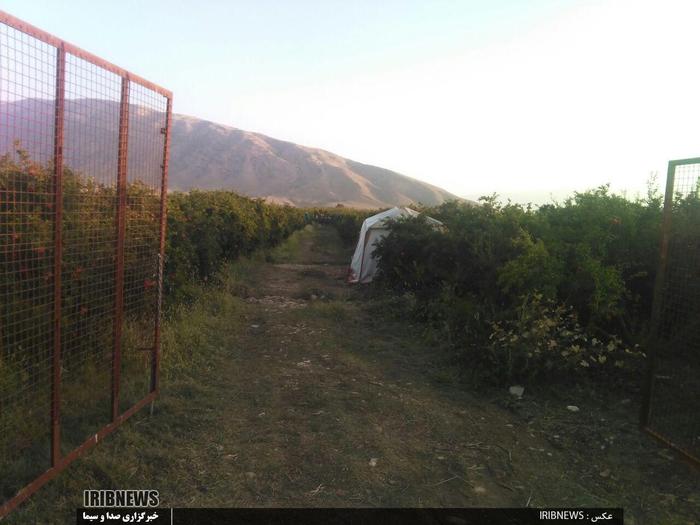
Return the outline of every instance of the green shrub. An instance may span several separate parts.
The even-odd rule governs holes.
[[[259,199],[251,199],[226,191],[193,191],[189,193],[174,193],[169,196],[168,215],[168,231],[166,249],[165,290],[170,302],[176,303],[187,298],[192,284],[209,280],[224,262],[235,260],[260,248],[269,248],[277,245],[294,231],[304,226],[304,211],[293,207],[268,204]]]
[[[379,259],[377,285],[400,294],[410,294],[414,299],[414,314],[442,332],[446,341],[456,348],[470,348],[470,359],[484,367],[484,374],[498,377],[537,376],[533,369],[566,368],[558,361],[530,359],[499,362],[492,350],[506,340],[493,336],[493,326],[513,331],[526,318],[522,314],[522,297],[541,297],[550,310],[536,309],[540,317],[553,316],[559,325],[565,321],[561,308],[576,318],[577,330],[598,342],[589,348],[594,352],[599,345],[623,345],[633,348],[644,341],[649,323],[661,220],[661,197],[652,191],[645,197],[632,200],[611,193],[606,185],[590,191],[578,193],[563,202],[535,208],[498,202],[495,196],[482,198],[479,206],[455,201],[422,210],[443,222],[444,229],[435,229],[420,217],[397,220],[391,226],[391,234],[380,242],[375,253]],[[674,202],[679,212],[679,228],[690,236],[700,225],[700,207],[697,197],[678,199]],[[518,347],[506,346],[506,355],[525,356],[539,348],[536,340],[520,337]],[[471,354],[472,348],[486,348],[484,358]],[[603,376],[598,367],[592,366],[593,375]]]
[[[608,377],[626,371],[638,372],[644,355],[637,346],[628,347],[617,336],[605,341],[589,335],[578,322],[574,308],[544,299],[542,294],[536,294],[524,298],[514,319],[492,322],[488,342],[483,348],[469,354],[470,360],[481,360],[480,370],[488,374],[487,379],[494,383],[506,385],[514,382],[527,383],[535,381],[560,380],[570,380],[583,376]]]

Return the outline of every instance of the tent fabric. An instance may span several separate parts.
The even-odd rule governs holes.
[[[367,218],[362,224],[356,249],[352,258],[348,275],[348,283],[367,283],[372,281],[377,269],[377,259],[372,256],[376,243],[389,233],[387,221],[403,217],[415,217],[419,215],[417,211],[404,207],[396,207]],[[437,226],[443,225],[440,221],[426,216],[427,221]]]

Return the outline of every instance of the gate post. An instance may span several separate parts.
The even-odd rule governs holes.
[[[116,254],[115,288],[115,309],[113,339],[112,382],[112,422],[117,422],[119,415],[120,374],[121,370],[121,340],[123,320],[124,296],[124,255],[126,222],[127,162],[129,107],[129,77],[122,77],[121,90],[118,147],[117,185]]]
[[[65,61],[66,53],[62,43],[57,49],[56,92],[54,130],[54,181],[54,250],[53,273],[54,278],[53,301],[53,334],[51,396],[51,467],[56,467],[61,458],[60,441],[60,421],[61,355],[62,291],[62,253],[63,175],[63,153],[65,94]]]
[[[164,141],[161,185],[160,220],[159,245],[158,261],[157,306],[156,312],[154,344],[151,371],[151,382],[150,389],[151,393],[158,391],[159,385],[159,377],[161,350],[161,327],[162,305],[164,260],[167,220],[167,200],[168,168],[170,141],[170,134],[172,114],[172,96],[168,96],[166,104],[166,117],[165,128],[162,129],[165,135]]]
[[[670,161],[668,165],[660,243],[660,253],[653,295],[652,310],[650,322],[650,331],[648,336],[647,353],[647,369],[646,378],[643,388],[643,396],[640,414],[640,428],[645,429],[649,424],[654,377],[656,368],[655,363],[657,351],[662,298],[667,266],[669,241],[671,225],[676,162]]]

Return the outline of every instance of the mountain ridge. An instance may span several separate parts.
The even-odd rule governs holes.
[[[175,114],[173,120],[170,179],[173,188],[186,191],[192,189],[233,189],[247,195],[300,206],[331,206],[339,204],[354,207],[382,207],[420,202],[431,205],[459,198],[440,188],[390,170],[345,158],[324,149],[299,145],[292,142],[274,138],[258,132],[252,132],[187,115]],[[205,166],[197,165],[197,150],[205,143],[218,150],[219,154],[212,154]],[[215,159],[227,161],[220,164]]]
[[[323,149],[305,146],[188,115],[173,114],[170,139],[169,189],[177,191],[228,189],[248,196],[301,207],[341,205],[358,208],[380,208],[418,203],[435,205],[458,197],[438,187],[384,168],[348,159]],[[64,117],[64,165],[103,181],[113,181],[116,173],[119,112],[119,103],[115,100],[73,98],[66,99]],[[34,159],[44,163],[52,157],[54,107],[53,100],[28,98],[14,101],[0,101],[0,114],[5,120],[6,133],[0,134],[0,153],[14,150],[14,140],[18,140]],[[159,166],[162,161],[157,144],[162,142],[161,128],[165,122],[164,112],[131,104],[129,112],[128,175],[137,178],[139,169],[146,170],[150,183],[157,185]]]

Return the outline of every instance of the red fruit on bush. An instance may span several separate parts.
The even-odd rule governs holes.
[[[144,289],[147,290],[152,288],[156,286],[157,284],[157,282],[151,279],[145,279],[144,282]]]

